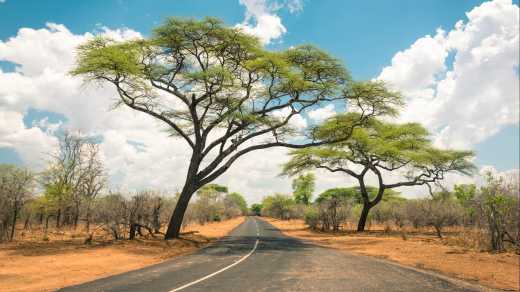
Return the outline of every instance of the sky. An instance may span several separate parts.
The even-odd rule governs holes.
[[[470,149],[476,151],[475,163],[482,171],[491,169],[499,173],[518,173],[519,163],[519,14],[518,1],[499,0],[489,1],[457,0],[345,1],[335,0],[240,0],[218,1],[213,0],[91,1],[42,1],[0,0],[0,163],[13,163],[40,170],[47,154],[56,148],[59,129],[80,130],[99,139],[105,163],[109,171],[110,187],[132,190],[159,188],[166,190],[181,189],[189,150],[181,141],[168,137],[155,121],[126,109],[110,110],[116,96],[114,89],[104,86],[86,86],[78,79],[67,74],[75,61],[74,50],[78,45],[99,34],[122,40],[148,36],[153,28],[168,16],[195,17],[213,16],[258,37],[267,49],[280,50],[301,44],[313,44],[342,60],[355,80],[381,79],[405,96],[407,104],[399,118],[401,122],[420,122],[430,130],[435,145],[445,148]],[[276,192],[290,192],[290,179],[278,176],[280,164],[287,160],[286,149],[271,149],[266,151],[241,158],[228,173],[216,181],[244,194],[249,202],[258,202],[264,195]],[[317,192],[333,187],[349,185],[353,182],[344,176],[317,172]],[[310,119],[322,120],[334,114],[335,108],[322,108],[309,115]],[[475,181],[476,177],[453,176],[447,179],[448,184]],[[424,189],[402,189],[405,196],[411,197],[424,195]]]

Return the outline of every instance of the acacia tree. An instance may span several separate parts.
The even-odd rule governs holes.
[[[108,82],[115,87],[119,96],[119,104],[146,114],[160,121],[175,135],[181,138],[191,149],[186,178],[165,236],[166,239],[178,237],[184,214],[192,195],[201,187],[223,174],[240,156],[256,150],[277,147],[301,148],[325,144],[331,141],[316,138],[311,128],[299,133],[291,124],[299,114],[318,106],[335,101],[339,104],[351,101],[354,106],[359,108],[359,113],[346,115],[342,118],[350,122],[334,140],[341,140],[350,134],[352,128],[361,125],[368,117],[392,111],[388,104],[399,98],[379,83],[353,83],[341,62],[313,46],[300,46],[283,51],[272,52],[264,49],[257,39],[236,28],[228,28],[218,19],[208,18],[201,21],[169,18],[164,24],[156,28],[150,38],[121,42],[117,42],[104,38],[95,38],[78,48],[78,63],[72,74],[84,77],[86,81]],[[296,141],[295,136],[304,136]]]
[[[386,190],[405,186],[428,185],[443,179],[445,174],[449,172],[458,172],[464,174],[470,174],[474,167],[468,160],[474,154],[469,151],[441,150],[434,147],[428,139],[429,133],[420,125],[416,123],[396,124],[384,122],[372,118],[363,128],[356,128],[350,138],[345,141],[313,148],[295,150],[291,153],[292,159],[284,165],[284,173],[291,175],[310,169],[319,168],[328,170],[332,172],[342,172],[354,178],[358,181],[363,207],[359,220],[357,230],[364,231],[365,225],[370,209],[380,202]],[[316,130],[316,135],[324,140],[335,132],[332,130],[342,124],[332,124],[330,120]],[[365,180],[371,174],[377,178],[377,195],[371,197]],[[388,173],[398,173],[402,175],[402,180],[389,183],[383,176]]]
[[[315,177],[313,173],[309,173],[307,174],[303,174],[299,176],[292,181],[293,195],[296,203],[302,203],[306,205],[310,204],[312,196],[315,186]]]

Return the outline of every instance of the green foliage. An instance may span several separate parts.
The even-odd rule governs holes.
[[[304,220],[307,225],[313,230],[318,229],[318,228],[320,224],[320,218],[318,209],[314,206],[309,206],[305,211],[304,216]]]
[[[316,200],[319,204],[319,202],[333,198],[338,199],[347,199],[357,204],[363,204],[360,187],[347,187],[345,188],[335,188],[329,189],[320,194]],[[401,197],[399,192],[391,189],[386,189],[384,192],[383,201],[401,201],[406,199]],[[366,187],[368,193],[371,200],[375,198],[378,192],[378,188],[370,186]]]
[[[199,196],[210,195],[208,196],[215,195],[216,195],[220,193],[226,193],[228,192],[228,188],[226,186],[215,184],[207,184],[199,189],[198,194]]]
[[[16,221],[20,215],[22,208],[32,197],[34,186],[34,174],[29,170],[9,164],[0,164],[0,242],[4,239],[8,239],[12,240],[14,237]]]
[[[307,174],[298,176],[297,178],[293,180],[292,184],[293,192],[294,199],[296,203],[302,203],[306,205],[310,204],[315,185],[315,177],[313,173],[309,173]]]
[[[231,202],[242,212],[242,215],[246,215],[248,210],[247,203],[243,196],[240,194],[236,192],[233,192],[226,195],[225,200]]]
[[[355,128],[350,139],[333,145],[296,150],[291,152],[292,159],[284,165],[284,173],[292,175],[300,172],[318,167],[333,169],[350,163],[368,166],[373,159],[380,165],[391,171],[401,167],[410,169],[409,178],[415,174],[412,170],[429,170],[437,172],[446,171],[455,171],[465,174],[469,174],[474,170],[474,166],[469,160],[474,154],[470,151],[443,150],[434,148],[429,140],[429,133],[420,125],[416,123],[396,124],[383,122],[372,118],[364,127]],[[319,127],[317,131],[324,139],[328,136],[336,137],[336,132],[346,123],[346,128],[351,128],[350,120],[342,121],[339,116],[328,121]],[[369,156],[372,160],[366,160]]]
[[[262,205],[262,210],[261,212],[264,217],[264,215],[282,219],[289,219],[290,217],[291,208],[295,203],[293,199],[289,196],[277,193],[271,196],[267,196],[263,198]]]
[[[254,204],[252,204],[250,210],[251,208],[251,212],[256,215],[259,216],[261,215],[261,211],[263,207],[262,204],[256,203]]]
[[[486,227],[489,233],[491,249],[500,253],[505,250],[507,242],[516,245],[517,250],[520,246],[520,235],[518,232],[518,225],[520,221],[519,197],[520,193],[518,181],[517,177],[511,182],[506,181],[504,177],[495,177],[489,171],[486,175],[487,184],[480,188],[478,203],[478,207],[480,212],[486,221]]]

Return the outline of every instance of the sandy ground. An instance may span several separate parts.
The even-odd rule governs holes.
[[[183,229],[183,232],[198,231],[198,233],[184,236],[184,239],[178,240],[164,241],[159,238],[151,239],[139,239],[132,241],[125,240],[114,242],[105,242],[83,245],[84,238],[65,237],[58,239],[51,238],[49,242],[31,240],[27,239],[5,244],[0,244],[0,291],[51,291],[61,287],[77,284],[155,264],[172,257],[189,253],[214,240],[225,235],[234,228],[244,221],[244,216],[230,220],[202,225],[193,225]]]
[[[493,254],[485,252],[480,252],[459,247],[447,245],[432,235],[409,235],[405,241],[399,234],[385,235],[381,232],[368,232],[361,235],[353,233],[342,233],[336,234],[316,232],[309,230],[302,220],[291,220],[285,221],[261,217],[281,230],[287,235],[315,242],[316,244],[394,261],[404,265],[423,269],[432,270],[453,277],[480,284],[485,286],[507,290],[518,291],[520,274],[519,266],[520,262],[520,256],[512,253]]]

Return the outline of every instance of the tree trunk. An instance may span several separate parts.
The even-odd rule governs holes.
[[[15,230],[16,224],[18,213],[18,207],[16,203],[15,202],[14,214],[13,214],[11,230],[10,239],[12,241],[14,237]]]
[[[129,239],[132,240],[135,238],[137,224],[132,222],[130,225],[129,234]]]
[[[359,219],[357,230],[359,232],[363,232],[365,229],[366,222],[368,217],[369,211],[371,207],[370,204],[364,203],[361,215]]]
[[[165,236],[165,240],[171,239],[178,238],[180,233],[181,228],[184,215],[188,206],[190,200],[192,196],[196,190],[196,188],[190,185],[186,185],[183,189],[180,195],[177,203],[173,213],[170,219],[168,227]]]
[[[90,210],[87,210],[86,217],[85,222],[86,220],[86,224],[85,228],[87,233],[91,232],[90,231]]]
[[[59,228],[60,227],[61,213],[61,208],[59,208],[57,212],[56,219],[56,228]]]
[[[436,231],[437,236],[442,239],[443,238],[442,236],[441,227],[437,225],[434,225],[434,227]]]

